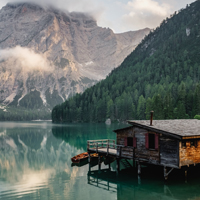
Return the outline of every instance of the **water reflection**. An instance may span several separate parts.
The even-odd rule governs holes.
[[[83,180],[80,181],[80,177],[86,177],[88,168],[87,166],[81,168],[75,167],[71,168],[71,157],[72,157],[85,151],[87,147],[86,141],[90,136],[94,138],[103,137],[103,139],[106,134],[106,138],[111,133],[115,136],[110,129],[108,135],[105,126],[97,128],[93,128],[87,125],[53,125],[49,123],[35,123],[0,123],[0,198],[7,199],[26,198],[41,199],[74,199],[74,192],[76,187],[80,187],[81,184],[85,184]],[[76,195],[81,197],[81,188]],[[99,134],[101,129],[104,129],[103,134]],[[90,195],[86,193],[87,199]]]
[[[190,176],[185,181],[184,172],[180,170],[176,170],[170,175],[170,179],[166,183],[162,177],[162,168],[153,166],[149,167],[142,168],[143,172],[143,175],[139,177],[136,169],[127,169],[123,170],[118,174],[114,171],[110,171],[109,169],[88,171],[88,175],[87,183],[92,187],[98,188],[103,191],[105,190],[110,191],[117,194],[117,200],[128,200],[132,198],[135,200],[139,200],[144,199],[153,200],[157,199],[162,200],[168,199],[173,200],[195,200],[200,199],[200,185],[199,181],[200,175],[200,166],[194,167],[189,171]]]
[[[71,168],[70,164],[71,164],[70,158],[74,155],[83,151],[83,149],[74,147],[60,139],[56,139],[52,134],[51,126],[43,124],[39,127],[32,124],[22,124],[21,129],[18,123],[14,124],[10,123],[7,128],[5,124],[0,130],[0,178],[0,197],[3,196],[4,198],[9,197],[9,198],[18,196],[19,197],[33,193],[39,189],[40,193],[45,188],[51,189],[51,192],[55,193],[53,186],[49,185],[49,182],[54,185],[54,181],[62,175],[73,184],[73,180],[77,173],[78,172],[76,168]],[[60,192],[58,196],[63,196]]]

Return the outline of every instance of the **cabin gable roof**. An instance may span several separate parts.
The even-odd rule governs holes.
[[[127,127],[119,129],[114,130],[112,131],[116,133],[126,130],[133,128],[133,126],[128,126],[130,127]]]
[[[148,120],[138,120],[134,121],[132,120],[128,120],[128,123],[134,126],[146,129],[150,131],[152,131],[166,135],[179,139],[187,139],[200,138],[200,120],[193,119],[189,120],[190,119],[184,120],[186,119],[182,120],[154,120],[153,122],[153,126],[150,126],[150,121]],[[117,131],[116,129],[115,133]]]

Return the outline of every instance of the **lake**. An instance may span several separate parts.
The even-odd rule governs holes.
[[[49,122],[0,122],[0,199],[6,200],[9,199],[36,199],[49,200],[72,199],[96,200],[117,199],[119,200],[132,199],[164,200],[169,199],[173,200],[178,199],[183,200],[200,199],[200,167],[197,166],[188,172],[187,181],[184,176],[184,171],[179,170],[175,170],[170,174],[167,183],[163,179],[163,169],[159,167],[142,167],[142,176],[138,177],[135,169],[128,170],[123,168],[119,174],[116,173],[116,162],[111,163],[111,169],[109,170],[107,165],[102,164],[101,171],[98,171],[97,165],[93,166],[90,172],[88,164],[81,167],[71,165],[71,157],[87,150],[87,140],[104,139],[115,139],[115,134],[113,130],[128,126],[123,124],[114,124],[110,125],[100,124],[70,124],[62,125]]]

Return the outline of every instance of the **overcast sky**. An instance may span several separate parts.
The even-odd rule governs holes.
[[[97,20],[98,25],[102,27],[107,27],[112,28],[114,32],[118,33],[132,30],[136,30],[148,27],[150,28],[154,28],[158,26],[162,20],[174,13],[174,12],[186,7],[187,4],[194,2],[194,0],[26,0],[26,2],[33,2],[41,4],[52,4],[58,8],[64,9],[70,11],[90,12]],[[7,4],[10,0],[0,0],[0,8]],[[23,0],[11,0],[13,2],[20,2]]]

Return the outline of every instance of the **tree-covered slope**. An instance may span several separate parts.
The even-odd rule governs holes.
[[[124,61],[121,66],[111,72],[107,78],[94,86],[86,90],[83,94],[79,94],[54,108],[52,112],[52,120],[55,122],[64,122],[81,121],[85,122],[92,121],[99,122],[103,121],[107,118],[114,120],[141,119],[149,119],[149,110],[155,110],[155,119],[193,118],[195,114],[200,114],[200,11],[200,1],[198,0],[177,13],[174,13],[171,17],[164,20],[158,28],[150,33],[140,44]]]

